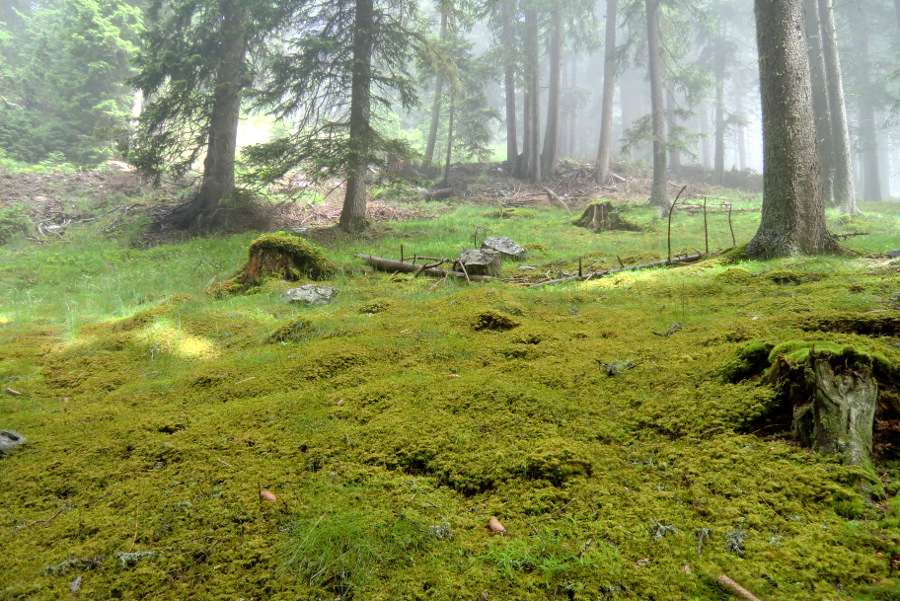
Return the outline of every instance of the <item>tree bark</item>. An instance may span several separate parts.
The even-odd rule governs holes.
[[[669,126],[669,140],[675,139],[677,135],[675,132],[678,126],[679,119],[676,112],[678,107],[674,88],[670,83],[666,87],[666,104],[669,116],[668,122]],[[675,144],[668,144],[668,169],[676,177],[680,174],[681,168],[681,150]]]
[[[538,183],[542,181],[540,150],[540,108],[538,28],[538,18],[536,8],[532,5],[525,10],[525,38],[524,42],[526,56],[525,65],[526,79],[524,129],[524,167],[523,176],[530,181]]]
[[[724,185],[725,161],[725,113],[724,90],[724,78],[725,72],[724,57],[717,51],[715,70],[715,93],[716,97],[715,112],[715,132],[714,155],[714,182],[719,185]]]
[[[551,176],[555,171],[559,141],[561,92],[562,56],[562,50],[564,34],[561,7],[557,2],[553,8],[551,15],[551,33],[548,47],[549,61],[549,83],[546,130],[541,158],[541,171],[544,176]]]
[[[802,5],[794,0],[755,0],[763,128],[764,187],[761,221],[758,231],[745,250],[750,257],[766,258],[802,253],[815,255],[838,250],[839,246],[827,231],[819,182],[820,175],[812,105],[809,65],[803,27]]]
[[[426,164],[433,161],[440,120],[443,88],[444,81],[442,73],[436,73],[434,98],[432,107],[430,127],[426,145],[425,155],[427,159]],[[440,33],[440,39],[442,40],[446,37],[447,23],[447,16],[446,12],[441,10]]]
[[[747,168],[747,162],[745,136],[745,129],[741,120],[736,127],[737,146],[739,166],[741,172],[745,172]],[[736,96],[736,108],[738,116],[743,120],[743,96],[739,91]]]
[[[713,165],[711,158],[711,154],[709,132],[709,110],[707,105],[704,103],[700,105],[699,123],[701,138],[701,159],[704,169],[708,170],[712,169]]]
[[[444,170],[443,185],[446,188],[450,186],[449,181],[453,144],[455,105],[455,94],[451,89],[451,97],[448,128],[447,139],[447,146]]]
[[[804,0],[805,26],[808,44],[808,53],[810,66],[817,141],[821,166],[821,180],[823,200],[826,206],[835,206],[833,189],[834,177],[833,145],[831,141],[832,136],[831,115],[827,92],[824,56],[822,49],[820,19],[817,0]]]
[[[362,231],[367,227],[365,216],[367,189],[365,181],[369,162],[369,150],[371,134],[370,120],[371,90],[371,59],[373,44],[374,20],[374,0],[356,0],[355,4],[354,39],[351,90],[349,158],[346,194],[339,222],[339,227],[350,234]]]
[[[613,104],[616,81],[616,64],[615,60],[617,11],[618,0],[607,0],[604,55],[604,65],[599,149],[596,170],[596,182],[600,185],[605,185],[609,177],[612,153]]]
[[[235,179],[234,170],[236,150],[237,132],[240,117],[241,91],[244,86],[246,73],[247,34],[244,30],[249,19],[248,10],[235,0],[223,0],[219,6],[222,17],[221,46],[221,66],[217,73],[201,187],[197,196],[179,219],[176,226],[182,228],[193,227],[216,211],[223,201],[235,193]]]
[[[878,145],[876,132],[875,109],[873,99],[872,81],[868,37],[868,17],[864,4],[853,8],[854,20],[851,28],[854,48],[857,60],[855,72],[857,80],[859,120],[859,131],[858,140],[863,178],[863,199],[874,203],[882,200],[881,189],[881,179],[878,158]]]
[[[513,14],[511,6],[511,0],[502,0],[501,8],[502,22],[501,36],[504,47],[504,81],[506,116],[507,172],[514,176],[519,175],[516,117],[515,84],[515,70],[513,56],[515,46],[512,25]]]
[[[843,87],[843,81],[837,41],[832,0],[818,0],[820,21],[822,30],[822,45],[826,74],[826,82],[832,129],[831,133],[834,175],[833,188],[834,202],[841,211],[848,214],[859,214],[856,202],[851,150]]]
[[[648,60],[651,91],[652,127],[653,139],[653,180],[650,203],[661,209],[668,209],[668,189],[666,142],[666,122],[663,96],[664,92],[660,48],[658,14],[659,16],[659,0],[646,0],[648,47]]]

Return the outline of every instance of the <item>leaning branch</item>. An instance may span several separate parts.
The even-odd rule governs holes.
[[[697,254],[675,257],[669,260],[663,260],[600,271],[590,273],[582,275],[578,275],[544,281],[531,285],[530,288],[536,288],[570,281],[581,280],[587,280],[612,274],[627,271],[631,271],[674,264],[695,262],[709,255],[699,253]]]
[[[422,274],[434,277],[452,277],[466,279],[466,274],[460,272],[448,271],[434,267],[424,266],[407,262],[394,260],[363,254],[354,254],[355,257],[363,260],[372,265],[379,270],[394,273],[398,272],[407,273]],[[488,276],[472,275],[468,275],[469,280],[482,282],[495,280],[495,278]]]

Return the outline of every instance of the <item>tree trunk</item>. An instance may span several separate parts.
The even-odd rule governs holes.
[[[824,55],[822,49],[820,19],[817,0],[804,0],[805,26],[808,44],[808,53],[810,66],[817,141],[822,171],[821,182],[823,200],[826,206],[834,206],[834,195],[833,191],[834,177],[834,170],[831,117],[827,91]]]
[[[374,27],[374,0],[355,0],[355,10],[352,75],[351,90],[349,158],[346,194],[338,226],[349,234],[363,231],[367,226],[365,219],[366,199],[366,176],[369,162],[371,85],[371,61]]]
[[[634,121],[634,100],[631,94],[631,74],[630,69],[622,73],[622,76],[618,78],[619,92],[619,99],[621,116],[622,138],[626,138],[626,132],[632,125]],[[630,161],[634,159],[634,152],[630,145],[623,155]]]
[[[443,187],[446,188],[450,187],[449,180],[453,143],[455,109],[455,95],[451,90],[451,99],[447,139],[447,147],[444,170],[443,183]]]
[[[604,55],[604,65],[599,149],[596,170],[596,182],[600,185],[605,185],[609,177],[612,153],[613,104],[616,81],[616,65],[615,58],[616,40],[617,8],[618,0],[607,0]]]
[[[548,95],[547,118],[541,162],[541,171],[544,176],[551,176],[555,171],[559,141],[561,92],[562,52],[564,34],[561,7],[557,2],[553,8],[551,15],[551,25],[552,29],[548,46],[549,62],[549,86]]]
[[[745,172],[747,168],[746,143],[745,140],[745,129],[742,121],[739,121],[736,127],[737,141],[738,159],[741,172]],[[736,110],[739,117],[743,120],[743,95],[739,92],[736,97]]]
[[[711,153],[709,133],[709,111],[707,105],[704,103],[700,105],[700,121],[701,145],[701,158],[702,164],[705,170],[710,170],[714,166],[711,157]]]
[[[678,126],[679,119],[677,116],[677,102],[673,86],[670,84],[666,86],[666,103],[669,115],[669,140],[677,138],[675,131]],[[670,144],[668,149],[669,167],[669,171],[677,177],[680,173],[681,169],[681,151],[675,144]]]
[[[724,90],[724,57],[719,53],[716,58],[715,75],[715,93],[716,97],[715,112],[715,133],[714,156],[714,180],[717,185],[724,185],[725,161],[725,113]]]
[[[525,10],[525,38],[524,43],[526,55],[525,65],[526,79],[525,101],[524,154],[524,178],[534,182],[541,182],[540,133],[540,117],[539,55],[538,40],[538,20],[536,8],[532,5]]]
[[[815,124],[811,100],[811,86],[808,57],[803,29],[802,5],[794,0],[755,0],[755,7],[762,107],[764,175],[763,205],[759,229],[745,250],[750,257],[766,258],[802,253],[815,255],[838,250],[839,246],[826,229],[824,210],[819,183],[820,174],[815,136]]]
[[[227,0],[220,3],[222,22],[221,40],[222,66],[217,73],[202,182],[198,195],[183,214],[178,218],[177,227],[188,228],[196,225],[213,214],[219,207],[221,202],[235,194],[235,178],[234,171],[238,123],[240,117],[241,91],[245,83],[248,42],[244,29],[249,18],[247,9],[235,0]]]
[[[506,164],[508,173],[514,176],[519,175],[515,91],[515,68],[513,58],[513,53],[515,48],[512,27],[513,15],[511,5],[511,0],[502,0],[501,10],[503,19],[501,32],[502,42],[504,46],[504,83],[506,112],[507,154]]]
[[[868,37],[869,33],[867,13],[864,5],[860,5],[852,10],[855,17],[851,28],[855,53],[857,58],[855,71],[857,80],[859,120],[859,133],[858,140],[863,178],[863,199],[872,202],[881,201],[881,180],[879,168],[875,113],[871,72]]]
[[[856,203],[856,194],[854,184],[852,159],[842,77],[835,26],[832,0],[819,0],[819,13],[822,30],[822,45],[826,74],[826,82],[832,129],[831,133],[834,174],[833,191],[835,204],[843,213],[854,214],[859,213]]]
[[[646,0],[647,27],[648,39],[648,58],[651,93],[652,127],[653,139],[653,180],[650,203],[661,209],[668,209],[666,138],[666,122],[663,98],[664,93],[660,47],[658,18],[659,10],[659,0]]]
[[[426,145],[425,155],[427,159],[426,164],[430,163],[433,160],[440,120],[443,86],[444,82],[442,73],[436,73],[434,98],[431,114],[431,120],[429,132]],[[447,23],[447,16],[446,12],[441,10],[440,33],[440,39],[442,40],[446,37]]]

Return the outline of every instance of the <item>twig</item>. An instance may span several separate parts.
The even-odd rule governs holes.
[[[216,458],[216,461],[232,469],[236,469],[235,467],[230,464],[219,458]]]
[[[543,187],[544,192],[545,192],[550,200],[558,203],[566,209],[570,216],[572,215],[571,209],[569,207],[558,195],[547,187]]]
[[[133,549],[137,539],[138,531],[139,519],[138,521],[139,515],[136,510],[135,517],[135,530],[133,538],[128,552],[130,553]]]
[[[736,245],[736,240],[732,223],[732,209],[733,205],[729,203],[728,206],[728,222],[733,244],[732,245],[734,248]]]
[[[720,575],[717,579],[717,583],[733,595],[746,601],[761,601],[760,599],[738,584],[730,578],[724,575]]]
[[[682,194],[687,187],[685,184],[678,193],[675,198],[669,210],[668,219],[667,247],[668,249],[667,262],[671,264],[671,227],[672,215],[674,211],[676,205]]]
[[[703,199],[704,232],[705,244],[705,252],[709,255],[709,240],[708,229],[707,206],[707,199],[705,196]]]

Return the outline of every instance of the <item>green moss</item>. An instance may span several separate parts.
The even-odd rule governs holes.
[[[780,285],[798,285],[803,283],[812,282],[820,280],[822,276],[818,274],[800,272],[789,270],[773,270],[762,274],[762,277],[767,280]]]
[[[718,374],[727,382],[736,383],[762,373],[771,363],[770,355],[773,351],[774,345],[760,341],[755,341],[745,345],[732,357],[723,362],[718,370]]]
[[[476,316],[472,324],[473,329],[477,331],[483,330],[506,331],[517,327],[522,324],[506,315],[494,310],[488,310],[480,313]]]
[[[303,318],[298,318],[280,327],[271,334],[269,338],[271,341],[279,343],[286,343],[290,342],[297,343],[305,341],[315,332],[315,326],[310,320]]]
[[[715,280],[719,282],[730,284],[746,284],[751,280],[752,276],[749,270],[741,267],[728,267],[715,275]]]
[[[359,312],[365,314],[377,314],[386,311],[392,307],[393,301],[387,298],[377,298],[369,301],[360,306]]]
[[[517,218],[528,219],[536,217],[536,214],[533,210],[520,208],[505,208],[500,210],[487,212],[483,214],[484,217],[494,219],[510,219]]]
[[[34,228],[34,224],[28,215],[28,208],[24,205],[11,205],[11,206],[0,208],[0,245],[3,245],[10,241],[14,236],[27,233]]]
[[[860,346],[848,345],[826,340],[793,340],[781,343],[773,347],[769,355],[769,361],[773,363],[778,356],[783,356],[791,365],[801,365],[805,362],[810,351],[825,352],[831,354],[835,364],[842,363],[854,369],[872,369],[876,377],[883,378],[891,382],[896,382],[900,377],[900,366],[885,354]]]

